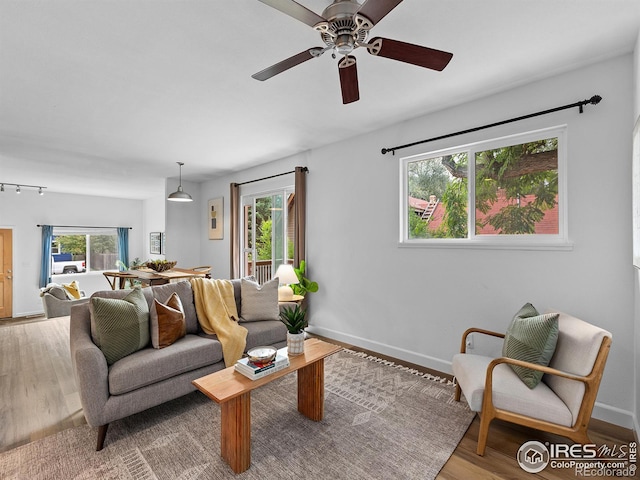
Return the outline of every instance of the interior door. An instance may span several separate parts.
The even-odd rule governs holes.
[[[12,317],[12,286],[13,278],[12,255],[12,229],[0,229],[0,318],[7,318]]]

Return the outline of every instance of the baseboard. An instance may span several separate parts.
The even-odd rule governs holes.
[[[307,329],[310,333],[333,339],[365,349],[418,365],[447,374],[452,374],[451,362],[389,345],[317,326],[309,326]],[[626,428],[633,429],[636,436],[640,434],[638,420],[632,412],[608,405],[596,402],[593,412],[593,418]]]
[[[638,423],[636,417],[632,412],[624,410],[605,404],[596,401],[592,414],[592,417],[602,421],[616,425],[633,430],[637,436],[638,428]]]
[[[447,374],[451,374],[451,362],[442,360],[426,355],[395,347],[389,345],[336,331],[316,326],[309,326],[306,330],[310,333],[329,338],[361,348],[385,355]]]

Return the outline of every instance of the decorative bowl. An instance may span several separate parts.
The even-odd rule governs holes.
[[[250,349],[247,353],[250,362],[261,364],[268,363],[274,360],[277,353],[277,349],[273,347],[269,346],[261,346]]]
[[[176,261],[158,260],[148,261],[146,264],[147,267],[157,272],[163,272],[172,269],[177,263]]]

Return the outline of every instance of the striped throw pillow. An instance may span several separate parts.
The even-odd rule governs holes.
[[[526,303],[515,316],[507,330],[503,345],[502,356],[545,366],[548,365],[555,351],[558,335],[558,313],[539,314],[533,305]],[[535,388],[543,377],[543,372],[524,367],[509,365],[522,381],[531,389]]]
[[[92,297],[91,299],[99,347],[105,356],[109,365],[130,354],[147,346],[150,338],[149,331],[149,310],[147,302],[140,287],[137,287],[123,299]]]

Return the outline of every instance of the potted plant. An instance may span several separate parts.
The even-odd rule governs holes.
[[[296,308],[288,307],[283,308],[280,314],[280,319],[284,324],[288,330],[287,337],[287,350],[289,355],[299,355],[304,353],[304,344],[305,334],[304,330],[308,325],[306,318],[306,310],[297,305],[294,307]]]
[[[295,272],[299,282],[298,284],[290,284],[294,294],[304,296],[309,293],[317,292],[319,287],[317,283],[312,281],[305,277],[306,264],[305,260],[301,260],[298,268],[294,268],[294,272]]]

